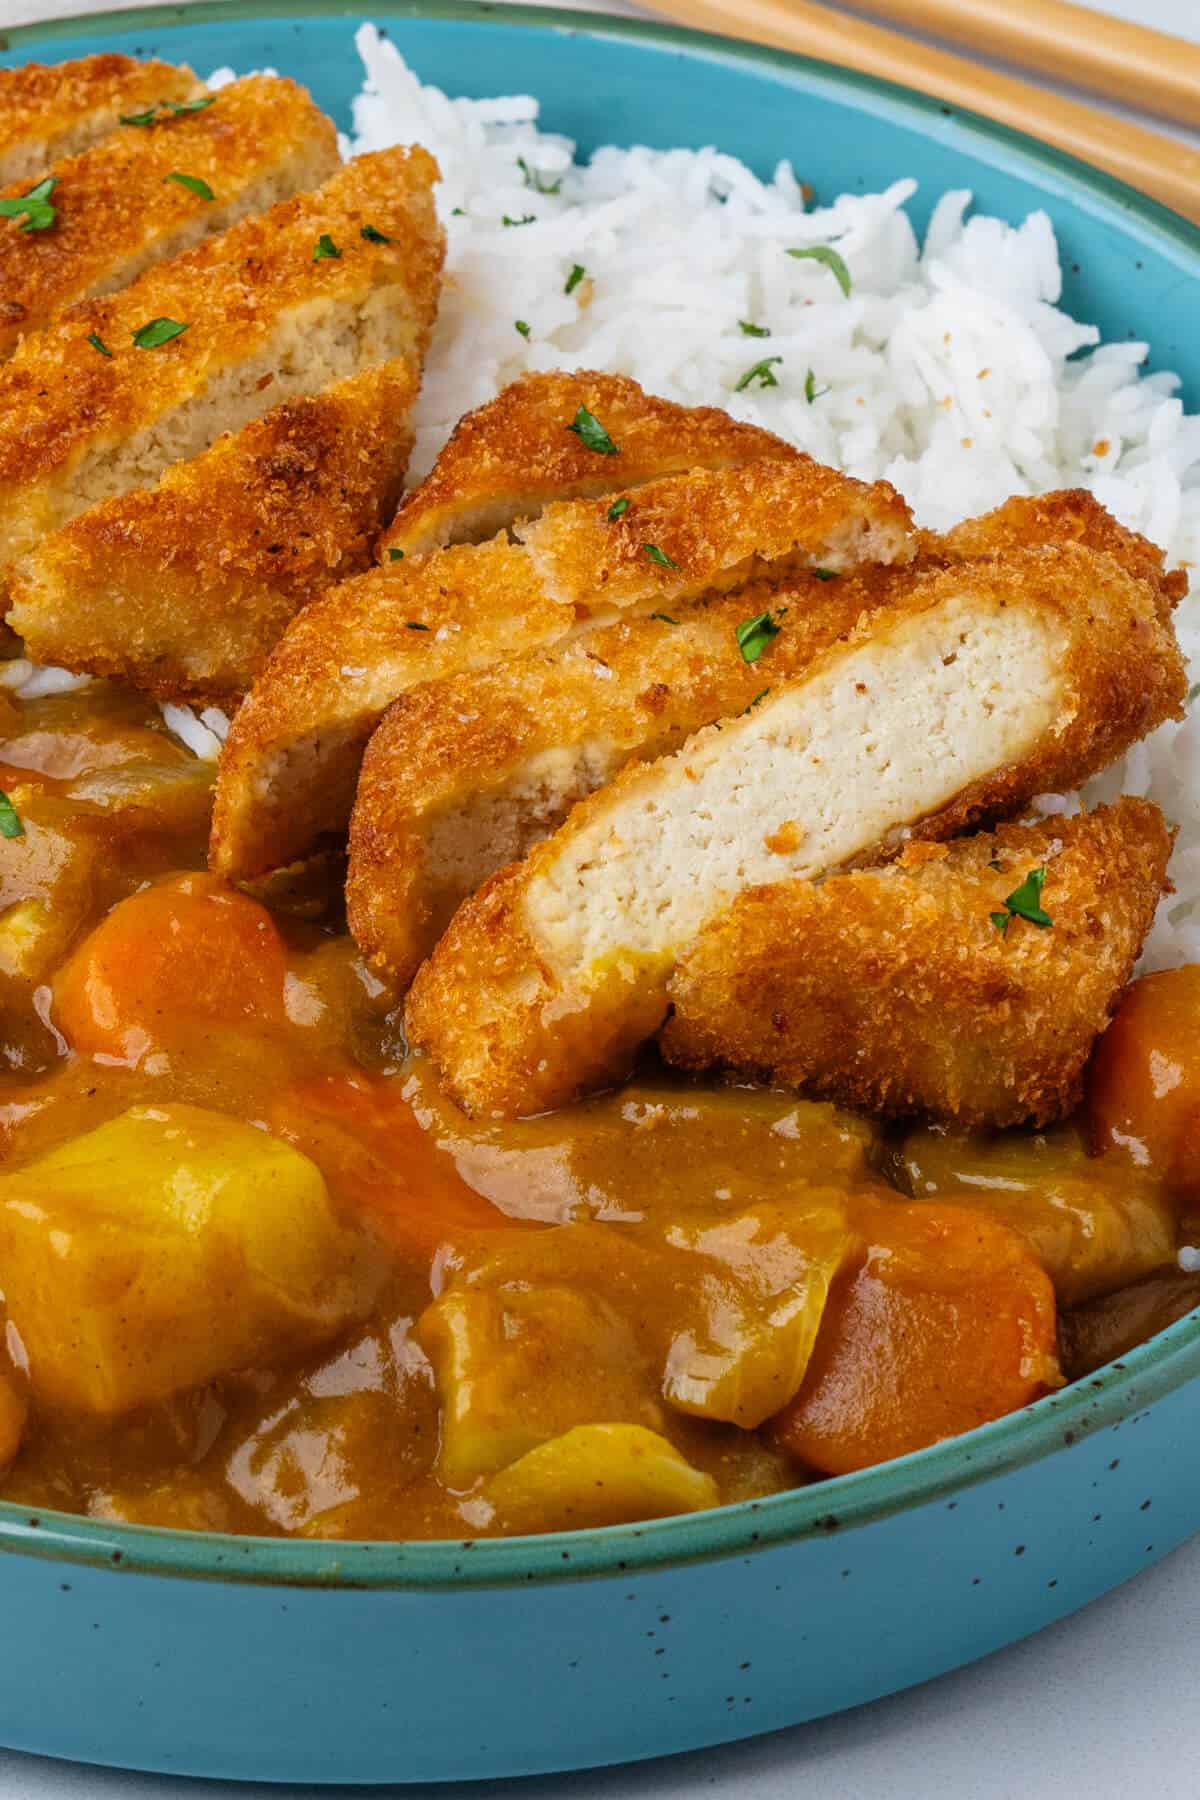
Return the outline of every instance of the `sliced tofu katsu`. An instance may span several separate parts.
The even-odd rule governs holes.
[[[55,162],[51,167],[53,220],[45,229],[29,230],[20,218],[0,218],[0,360],[12,353],[22,336],[42,326],[67,304],[122,288],[147,268],[298,191],[320,185],[339,167],[335,128],[299,85],[278,77],[258,76],[234,83],[203,100],[199,110],[179,113],[159,109],[143,126],[123,126],[78,155]],[[23,185],[15,181],[2,190],[5,198],[18,197]]]
[[[391,563],[327,595],[296,617],[239,712],[221,759],[211,865],[231,878],[246,879],[305,855],[321,834],[346,830],[364,747],[387,706],[415,685],[533,651],[626,613],[648,614],[708,594],[765,569],[847,566],[852,559],[904,560],[912,555],[913,535],[907,508],[887,483],[868,486],[800,457],[717,472],[668,477],[644,487],[628,511],[604,526],[611,535],[589,588],[578,561],[612,509],[608,501],[577,500],[554,505],[537,522],[537,547],[511,543],[502,535],[484,545],[454,545],[425,557]],[[673,549],[652,557],[626,522],[637,510]]]
[[[437,165],[421,148],[399,148],[357,158],[315,192],[295,196],[146,272],[119,294],[74,305],[23,344],[0,373],[0,578],[45,535],[104,498],[155,482],[169,464],[197,455],[225,431],[236,430],[284,400],[318,392],[362,368],[402,356],[419,367],[436,309],[444,244],[431,199]]]
[[[153,488],[125,493],[82,513],[13,569],[11,622],[35,660],[83,672],[120,677],[162,699],[237,700],[246,690],[291,618],[328,585],[370,565],[376,537],[400,493],[412,441],[410,418],[420,378],[404,358],[363,370],[317,395],[291,398],[189,461],[173,465]]]
[[[1051,1123],[1080,1103],[1084,1065],[1136,963],[1163,887],[1173,836],[1155,804],[1128,798],[1079,817],[1015,825],[948,844],[914,843],[888,867],[752,888],[707,924],[683,956],[668,986],[674,1012],[660,1040],[668,1060],[691,1070],[721,1066],[846,1105],[892,1116],[920,1115],[970,1129]]]
[[[761,699],[773,683],[795,676],[867,615],[885,605],[909,570],[893,566],[823,582],[811,573],[779,588],[758,585],[715,600],[602,628],[542,652],[418,687],[392,705],[367,747],[351,825],[347,898],[350,927],[360,947],[392,987],[406,987],[459,904],[498,868],[522,856],[562,823],[573,805],[609,781],[630,758],[661,757],[708,723],[737,715]],[[745,630],[764,618],[777,634],[771,639]]]
[[[452,1097],[470,1113],[513,1117],[557,1106],[624,1073],[636,1048],[663,1024],[674,965],[708,921],[747,888],[780,879],[807,879],[894,853],[908,834],[937,840],[1017,811],[1039,792],[1073,788],[1167,716],[1180,716],[1186,685],[1183,661],[1152,584],[1134,579],[1109,555],[1069,545],[1023,551],[916,576],[902,600],[868,619],[799,678],[778,684],[742,717],[703,730],[669,757],[632,766],[576,808],[558,831],[463,904],[411,989],[406,1011],[410,1042],[431,1054]],[[770,650],[761,659],[766,686]]]
[[[712,407],[688,407],[650,395],[628,377],[583,370],[526,374],[460,421],[424,481],[409,495],[381,544],[382,557],[394,548],[413,556],[455,543],[483,541],[539,513],[551,501],[623,492],[667,475],[697,469],[722,469],[757,460],[800,456],[786,441]]]
[[[190,69],[156,61],[140,61],[118,53],[105,53],[53,65],[31,63],[0,71],[0,185],[40,177],[57,160],[77,154],[118,126],[121,114],[138,115],[150,108],[169,113],[171,106],[205,95],[208,90]]]

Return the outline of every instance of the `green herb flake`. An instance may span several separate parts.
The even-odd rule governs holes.
[[[740,716],[744,716],[754,710],[762,700],[766,698],[771,691],[769,687],[762,690],[743,708]]]
[[[755,338],[769,338],[771,333],[770,329],[746,320],[738,320],[739,328],[744,335]]]
[[[57,178],[52,176],[44,179],[22,196],[0,198],[0,217],[20,218],[22,222],[19,229],[25,232],[41,231],[50,228],[57,218],[57,208],[50,203],[49,197],[57,185]]]
[[[599,454],[610,455],[619,454],[619,450],[604,427],[588,409],[581,404],[572,423],[565,428],[576,434],[586,448]]]
[[[631,501],[627,496],[622,496],[616,500],[608,507],[606,517],[611,522],[617,522],[630,507]]]
[[[172,118],[197,113],[214,104],[216,95],[208,95],[186,102],[162,101],[143,111],[127,115],[119,115],[119,123],[126,126],[145,128]]]
[[[112,359],[113,353],[98,334],[94,332],[87,335],[86,342],[104,357]]]
[[[505,213],[501,221],[503,226],[510,227],[523,226],[536,221],[536,215],[528,214],[513,218]]]
[[[216,95],[210,95],[197,98],[186,102],[170,101],[165,103],[172,116],[177,116],[193,114],[206,109],[215,103]]]
[[[573,266],[564,286],[563,293],[569,296],[579,284],[585,279],[586,271],[583,265],[577,263]]]
[[[160,116],[158,104],[138,113],[123,115],[118,115],[119,122],[122,126],[143,128],[151,126]]]
[[[674,569],[678,569],[680,565],[656,544],[650,543],[643,543],[641,547],[646,556],[653,562],[662,567]]]
[[[530,327],[527,321],[519,319],[514,321],[515,328],[522,337],[527,340],[530,338]]]
[[[818,388],[816,384],[815,371],[810,367],[806,373],[804,385],[804,395],[808,404],[812,405],[817,399],[822,397],[831,390],[828,386]]]
[[[426,624],[414,621],[406,621],[406,628],[412,631],[424,632],[428,632],[431,628]]]
[[[215,200],[215,195],[210,185],[201,178],[189,175],[183,172],[173,171],[163,179],[178,184],[204,201],[211,202]]]
[[[799,260],[813,260],[828,268],[835,278],[844,296],[849,297],[852,286],[851,275],[845,262],[838,252],[829,245],[817,245],[803,248],[789,248],[785,254]]]
[[[389,560],[393,562],[399,561],[404,559],[405,553],[402,549],[392,546],[388,549]]]
[[[11,840],[25,836],[23,823],[12,802],[4,791],[0,789],[0,837]]]
[[[1004,936],[1012,917],[1019,917],[1041,929],[1050,928],[1054,921],[1041,907],[1041,898],[1048,871],[1045,866],[1032,870],[1022,883],[1004,900],[1004,911],[989,914],[991,921]]]
[[[180,336],[189,329],[188,324],[179,322],[167,317],[159,317],[148,322],[132,333],[132,340],[135,347],[146,350],[157,348]]]
[[[761,360],[746,370],[735,385],[735,392],[741,392],[748,388],[756,380],[762,389],[779,386],[777,378],[773,372],[772,366],[783,363],[783,356],[773,356]]]
[[[824,582],[832,581],[838,579],[838,572],[821,566],[815,566],[812,572],[815,578]]]
[[[765,611],[744,621],[736,627],[735,637],[743,659],[749,665],[759,659],[773,638],[779,634],[781,628],[775,621],[769,611]]]
[[[467,216],[464,208],[457,206],[451,210],[451,217],[463,217]]]
[[[360,230],[360,236],[366,241],[379,244],[390,244],[394,242],[393,238],[382,232],[372,224],[368,223],[362,226]]]
[[[678,620],[660,611],[656,611],[649,615],[651,619],[666,623],[673,626],[678,625]]]
[[[542,195],[554,196],[560,194],[562,183],[561,177],[547,183],[537,171],[531,169],[523,157],[518,156],[517,163],[522,173],[525,186]]]
[[[1194,703],[1198,696],[1200,698],[1200,682],[1190,688],[1186,698],[1186,704],[1190,705]]]
[[[327,259],[341,259],[342,251],[336,246],[330,235],[326,233],[319,237],[314,248],[312,261],[316,262]]]

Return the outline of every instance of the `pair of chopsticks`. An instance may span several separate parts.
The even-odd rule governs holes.
[[[1192,219],[1200,222],[1200,149],[1063,96],[806,0],[647,0],[653,9],[686,24],[779,47],[918,89],[956,107],[968,108],[1050,143],[1114,175]],[[1067,0],[853,0],[864,10],[1134,106],[1200,128],[1200,45],[1102,14]]]

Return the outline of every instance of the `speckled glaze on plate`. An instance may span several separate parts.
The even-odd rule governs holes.
[[[415,1782],[539,1772],[632,1760],[767,1731],[874,1698],[965,1663],[1067,1614],[1171,1549],[1200,1526],[1200,1317],[1196,1313],[1093,1378],[972,1434],[876,1469],[762,1501],[649,1525],[475,1544],[360,1545],[183,1534],[0,1508],[0,1742],[18,1748],[147,1770],[297,1782]],[[1200,340],[1194,327],[1200,234],[1185,221],[1055,151],[902,90],[789,56],[696,34],[582,14],[461,4],[349,6],[281,0],[276,4],[197,5],[66,21],[0,35],[0,65],[113,49],[244,69],[270,65],[305,82],[343,126],[361,76],[350,33],[364,16],[385,25],[422,76],[455,93],[535,92],[547,124],[582,143],[720,144],[763,171],[787,153],[824,196],[915,175],[922,189],[911,209],[919,227],[944,188],[970,186],[982,208],[1014,220],[1044,205],[1058,230],[1067,277],[1064,304],[1114,337],[1148,338],[1155,366],[1181,371],[1189,404],[1200,403]]]

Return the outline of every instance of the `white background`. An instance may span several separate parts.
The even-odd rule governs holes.
[[[1012,1800],[1054,1795],[1057,1800],[1125,1800],[1148,1793],[1155,1800],[1200,1800],[1200,1540],[1196,1540],[1121,1590],[1022,1644],[920,1689],[826,1721],[719,1750],[608,1772],[481,1786],[396,1791],[413,1800],[622,1800],[786,1800],[803,1792],[814,1800]],[[0,1751],[0,1800],[255,1800],[271,1800],[286,1790],[202,1784],[74,1767]],[[1200,40],[1200,0],[1095,0],[1096,8]],[[87,10],[87,0],[0,0],[0,25]],[[290,1789],[331,1800],[347,1790]],[[642,9],[616,0],[607,9],[636,15]]]

